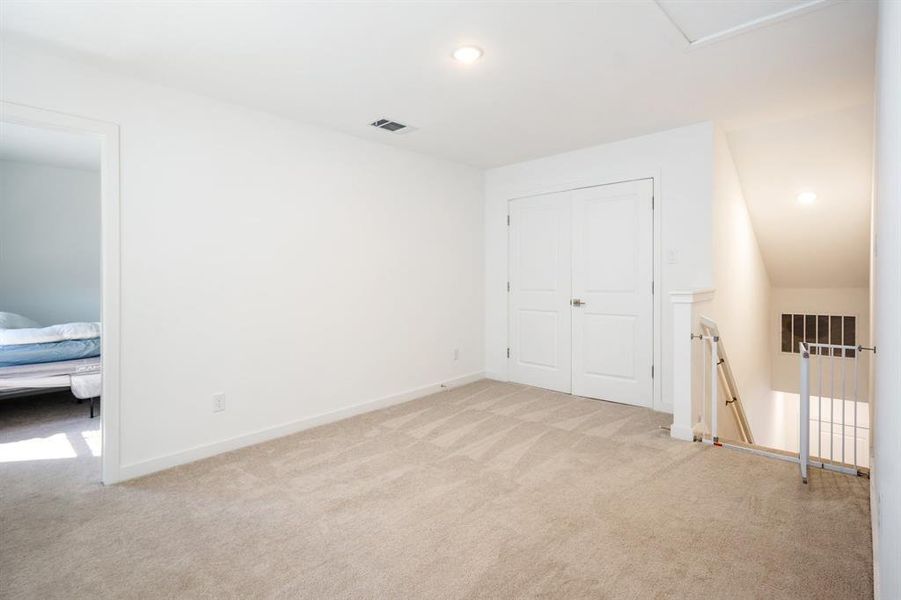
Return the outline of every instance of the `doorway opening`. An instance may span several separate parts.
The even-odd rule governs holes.
[[[4,282],[0,289],[0,466],[16,463],[18,471],[40,476],[71,477],[111,483],[118,480],[119,255],[118,126],[9,103],[0,103],[0,278]]]

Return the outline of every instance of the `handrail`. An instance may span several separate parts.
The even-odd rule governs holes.
[[[749,444],[754,444],[754,439],[730,364],[717,323],[708,317],[700,316],[700,322],[704,337],[711,342],[712,361],[711,369],[718,373],[717,380],[721,381],[728,396],[725,404],[730,407],[743,442]],[[712,407],[711,413],[713,438],[717,438],[716,434],[717,424],[717,385],[711,381]]]

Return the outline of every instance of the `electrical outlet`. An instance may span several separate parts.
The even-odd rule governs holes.
[[[221,392],[213,394],[213,412],[220,412],[224,411],[226,407],[225,400],[225,394]]]
[[[459,356],[460,352],[459,349],[455,348],[453,351],[453,360],[455,361],[459,360]]]

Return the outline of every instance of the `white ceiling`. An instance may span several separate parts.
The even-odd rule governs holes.
[[[0,122],[0,160],[5,160],[36,163],[60,167],[96,171],[100,171],[100,143],[99,139],[89,135],[76,134],[57,130],[32,127],[4,122]]]
[[[3,36],[56,47],[129,74],[380,141],[482,167],[501,165],[706,120],[716,120],[731,129],[868,103],[872,97],[875,8],[871,1],[825,3],[823,8],[702,47],[691,48],[671,18],[692,35],[703,35],[798,4],[791,1],[669,2],[670,18],[651,0],[620,2],[242,2],[80,2],[3,0],[0,4]],[[462,43],[475,43],[486,50],[483,61],[467,67],[451,61],[450,52]],[[368,127],[368,123],[384,115],[419,128],[402,137]]]
[[[729,134],[729,143],[740,178],[744,195],[772,284],[777,287],[866,287],[869,279],[869,224],[872,175],[873,117],[871,105],[813,115],[807,117],[734,131]],[[812,205],[799,205],[797,195],[803,191],[814,191],[818,197]]]

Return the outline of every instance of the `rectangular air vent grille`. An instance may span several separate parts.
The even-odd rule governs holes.
[[[412,130],[410,126],[386,118],[382,118],[370,123],[371,126],[394,133],[406,133]]]

